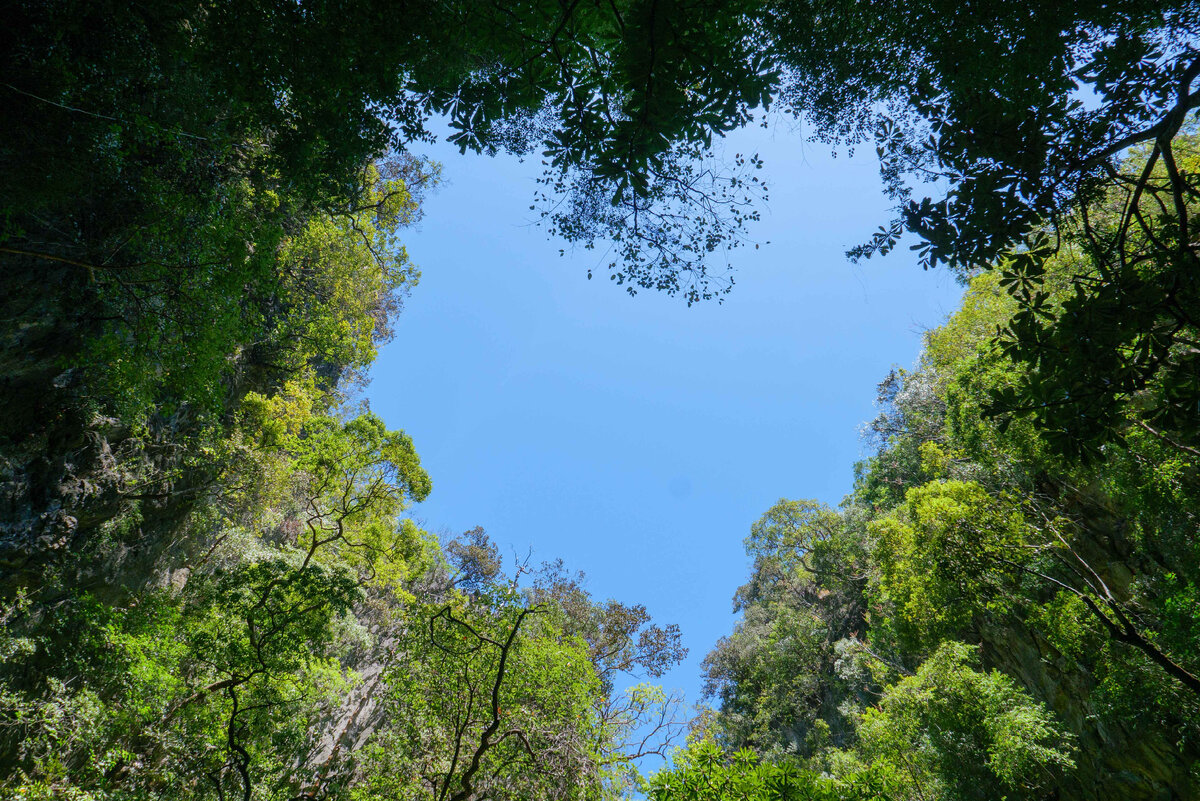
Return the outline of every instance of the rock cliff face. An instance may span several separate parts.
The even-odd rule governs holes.
[[[313,747],[302,765],[297,765],[298,772],[309,775],[314,786],[324,786],[346,780],[355,772],[355,756],[384,722],[383,694],[385,693],[384,672],[394,657],[395,639],[389,636],[383,638],[373,647],[349,662],[348,667],[358,674],[358,683],[346,693],[340,704],[334,708],[313,735]]]
[[[45,607],[63,595],[85,593],[103,604],[123,606],[145,589],[184,589],[199,558],[222,533],[203,513],[220,487],[222,466],[195,458],[199,423],[186,409],[154,413],[138,431],[106,411],[91,382],[95,371],[79,355],[98,326],[88,281],[78,271],[29,260],[5,258],[6,284],[15,290],[0,296],[0,481],[0,601],[9,602],[21,592]],[[359,678],[309,733],[310,752],[293,768],[314,787],[345,780],[355,768],[354,754],[381,724],[383,676],[395,643],[380,615],[357,609],[372,626],[371,640],[342,664]],[[268,387],[273,379],[245,364],[255,355],[248,350],[228,388],[227,403],[232,408],[247,391]],[[15,755],[0,747],[0,772],[10,768]],[[339,366],[331,365],[325,378],[333,383]]]
[[[80,332],[75,326],[76,320],[65,317],[62,294],[73,294],[66,288],[76,277],[65,269],[49,269],[44,287],[60,287],[49,292],[37,282],[30,264],[19,270],[20,260],[6,260],[5,266],[25,280],[13,280],[9,285],[17,288],[0,301],[3,327],[0,331],[0,400],[6,413],[0,416],[0,572],[10,575],[24,564],[67,547],[78,529],[78,518],[70,510],[79,507],[79,496],[88,494],[94,484],[78,474],[78,464],[86,458],[86,419],[77,390],[78,373],[63,364],[65,355],[78,350]]]
[[[0,594],[7,598],[17,587],[36,585],[46,569],[82,570],[75,580],[95,582],[97,590],[139,587],[151,580],[164,553],[180,541],[177,533],[214,477],[214,466],[192,464],[184,470],[185,446],[195,427],[187,414],[153,415],[143,431],[133,432],[124,422],[105,413],[90,381],[92,372],[82,356],[84,339],[99,325],[86,278],[78,269],[47,269],[44,262],[6,258],[7,285],[14,288],[0,302],[0,460]]]
[[[89,555],[102,561],[88,565],[89,572],[106,572],[111,580],[135,589],[177,537],[172,536],[184,523],[211,477],[198,467],[180,471],[181,451],[173,445],[182,429],[170,422],[156,426],[150,433],[136,437],[112,418],[97,416],[86,418],[64,414],[45,436],[28,438],[22,447],[7,454],[0,478],[0,498],[3,520],[0,524],[0,569],[10,581],[21,583],[34,579],[44,568],[62,563],[67,554]]]
[[[1014,571],[990,576],[988,586],[956,584],[936,602],[949,606],[962,600],[964,611],[955,627],[923,627],[930,606],[911,614],[899,594],[889,595],[887,558],[896,558],[879,529],[861,527],[861,520],[895,522],[881,506],[867,510],[848,504],[818,528],[795,512],[802,502],[781,501],[752,528],[754,542],[787,543],[775,551],[758,545],[753,577],[735,596],[744,612],[740,624],[706,659],[711,692],[721,703],[716,730],[735,748],[746,746],[770,755],[791,754],[836,772],[828,746],[857,749],[861,725],[839,731],[842,704],[860,722],[862,709],[881,705],[880,673],[863,667],[890,668],[888,682],[913,674],[947,640],[978,646],[983,668],[1005,674],[1050,711],[1073,744],[1073,769],[1048,765],[1043,790],[1009,789],[1008,798],[1084,801],[1181,801],[1200,798],[1200,743],[1195,738],[1196,695],[1159,660],[1170,657],[1182,668],[1194,664],[1185,639],[1171,633],[1165,587],[1179,587],[1173,576],[1187,574],[1196,546],[1171,547],[1188,529],[1174,526],[1174,506],[1163,516],[1113,489],[1114,483],[1038,479],[1021,500],[1022,548],[1036,548],[1040,560],[1003,562]],[[905,568],[923,582],[922,571],[955,570],[975,576],[1013,551],[991,551],[972,538],[966,544],[976,563],[954,562],[954,545],[929,550],[933,558]],[[1086,591],[1099,610],[1126,615],[1142,639],[1101,624],[1084,601],[1066,588]],[[914,540],[925,545],[956,512],[944,505],[931,528],[910,527]],[[938,798],[1000,798],[1004,789],[997,787]],[[851,564],[849,575],[871,577],[847,588],[835,571]],[[970,517],[967,532],[982,539],[981,518]],[[928,743],[931,729],[922,729],[910,742]],[[957,714],[931,694],[932,707]],[[869,615],[845,614],[863,603]],[[823,737],[808,738],[822,727]]]
[[[1068,730],[1077,736],[1076,769],[1060,778],[1058,798],[1085,801],[1170,801],[1195,798],[1197,790],[1189,770],[1200,755],[1195,749],[1186,752],[1168,737],[1170,730],[1147,731],[1144,727],[1130,727],[1104,713],[1093,700],[1098,684],[1085,668],[1060,653],[1037,632],[1023,626],[982,632],[984,662],[1017,679],[1032,694],[1052,709]]]
[[[1013,677],[1055,712],[1066,728],[1077,736],[1076,770],[1062,778],[1059,798],[1083,801],[1173,801],[1200,797],[1195,767],[1200,760],[1200,743],[1181,742],[1176,735],[1182,720],[1157,720],[1152,723],[1125,718],[1105,706],[1101,684],[1084,654],[1078,659],[1062,653],[1040,631],[1015,620],[1010,626],[985,629],[980,632],[985,663]],[[1072,545],[1116,597],[1125,603],[1132,595],[1132,585],[1140,570],[1163,566],[1155,562],[1155,555],[1133,547],[1127,536],[1128,523],[1099,492],[1075,491],[1066,503],[1081,526],[1081,536]],[[1114,643],[1118,649],[1131,647]]]

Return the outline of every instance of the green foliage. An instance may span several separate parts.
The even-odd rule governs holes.
[[[1193,348],[1196,322],[1185,309],[1197,304],[1191,283],[1179,276],[1196,262],[1191,243],[1177,239],[1187,228],[1196,197],[1189,178],[1198,164],[1194,123],[1184,131],[1182,103],[1165,116],[1153,147],[1133,148],[1110,173],[1110,180],[1076,199],[1077,208],[1057,226],[1058,245],[1051,247],[1049,232],[1040,232],[1002,264],[1003,284],[1017,301],[1017,312],[998,330],[998,345],[1007,356],[1029,368],[1023,381],[995,393],[990,411],[1006,422],[1015,413],[1029,413],[1058,451],[1098,459],[1101,445],[1121,439],[1130,417],[1189,441],[1197,438],[1197,392]]]
[[[731,636],[722,639],[705,660],[705,693],[722,701],[718,739],[732,747],[751,746],[765,753],[805,753],[820,727],[838,746],[846,743],[853,729],[852,718],[866,691],[847,648],[865,629],[861,568],[865,555],[861,542],[836,512],[816,502],[781,500],[753,525],[745,547],[755,559],[753,577],[735,595],[735,608],[744,614]]]
[[[395,622],[388,647],[398,657],[384,668],[379,698],[384,720],[360,758],[361,779],[350,787],[354,799],[405,797],[459,799],[498,796],[530,798],[618,798],[638,780],[637,758],[662,753],[682,726],[676,699],[651,684],[637,684],[619,693],[612,689],[618,674],[633,675],[640,668],[654,676],[683,657],[675,637],[661,637],[639,607],[630,610],[611,600],[598,604],[557,562],[543,565],[527,588],[518,586],[528,567],[520,564],[512,577],[489,560],[495,549],[479,528],[447,548],[452,569],[440,589],[407,605]]]
[[[585,587],[586,576],[581,572],[571,575],[559,561],[544,564],[526,593],[531,604],[544,606],[566,633],[579,637],[585,642],[605,690],[611,692],[616,675],[623,674],[657,678],[686,657],[687,649],[681,645],[681,633],[677,625],[660,626],[651,622],[651,617],[643,605],[628,605],[612,599],[597,604]]]
[[[1193,531],[1197,506],[1196,461],[1187,444],[1145,422],[1166,389],[1153,384],[1121,400],[1120,445],[1106,444],[1102,462],[1066,458],[1037,419],[1015,417],[1006,423],[992,415],[994,397],[1036,379],[1033,366],[1011,360],[994,342],[996,332],[1022,308],[1003,285],[1002,273],[984,272],[973,278],[959,310],[929,336],[917,368],[893,371],[880,386],[880,413],[869,428],[877,453],[859,465],[854,491],[837,511],[809,501],[780,501],[752,526],[746,549],[754,558],[753,573],[733,599],[742,620],[706,659],[707,691],[720,705],[701,726],[728,754],[745,746],[771,762],[790,759],[889,798],[1153,797],[1156,792],[1189,793],[1200,741],[1200,649],[1196,639],[1198,554]],[[1053,304],[1071,293],[1082,262],[1066,250],[1042,263]]]
[[[516,794],[529,798],[596,797],[603,778],[594,771],[601,740],[592,703],[600,687],[584,643],[550,626],[538,608],[524,608],[515,597],[477,599],[478,607],[447,605],[439,609],[414,607],[398,647],[407,658],[388,674],[387,714],[395,723],[384,732],[368,754],[368,783],[355,797],[461,799],[494,794]]]
[[[643,606],[596,602],[559,568],[524,590],[501,575],[486,537],[442,548],[403,513],[432,490],[411,438],[350,400],[418,274],[398,236],[420,216],[420,198],[438,182],[438,167],[387,145],[419,133],[429,109],[448,109],[443,89],[475,71],[474,51],[447,73],[383,22],[352,33],[333,9],[207,9],[169,2],[146,17],[97,8],[70,22],[58,6],[22,8],[27,60],[5,77],[30,125],[2,127],[1,160],[15,171],[1,198],[0,253],[10,271],[12,320],[26,319],[42,339],[12,364],[21,393],[50,403],[47,412],[6,420],[6,478],[51,511],[32,509],[33,527],[5,543],[4,633],[0,645],[0,790],[6,797],[284,799],[431,792],[430,770],[463,799],[491,791],[550,798],[616,796],[635,780],[638,756],[660,752],[679,727],[677,699],[648,684],[613,692],[622,674],[660,675],[684,656],[677,627],[653,625]],[[378,112],[403,93],[395,66],[409,57],[412,107],[389,116],[406,133],[392,139]],[[92,50],[78,25],[94,24],[128,49]],[[28,140],[39,120],[73,139],[69,149]],[[427,19],[446,47],[446,12]],[[36,169],[12,163],[20,147]]]
[[[1072,769],[1071,740],[1044,707],[1017,686],[1013,679],[996,671],[979,672],[977,648],[949,641],[936,650],[914,674],[887,688],[877,707],[866,711],[860,730],[861,757],[889,788],[889,797],[921,799],[993,799],[999,785],[1009,798],[1039,797],[1039,791],[1053,783],[1055,771]]]
[[[872,556],[877,567],[878,601],[894,610],[889,613],[909,650],[919,652],[943,639],[966,635],[983,614],[1004,612],[1010,601],[1000,585],[1013,580],[1011,575],[1025,558],[1026,538],[1023,516],[1002,498],[991,497],[980,485],[957,481],[933,482],[911,489],[894,517],[877,518],[869,527],[873,543]]]
[[[363,175],[365,165],[390,153],[412,172],[407,147],[430,138],[428,117],[444,115],[461,150],[540,154],[546,166],[542,212],[552,232],[584,247],[613,242],[612,279],[631,291],[650,287],[696,301],[722,296],[732,285],[725,254],[740,244],[765,192],[755,155],[714,164],[713,140],[749,123],[772,104],[813,124],[815,138],[831,143],[874,143],[898,218],[853,255],[890,251],[910,231],[926,267],[945,262],[963,276],[994,268],[1017,308],[997,342],[1029,371],[1012,385],[994,387],[993,413],[1036,417],[1055,450],[1095,458],[1101,445],[1120,440],[1124,401],[1154,385],[1157,401],[1143,420],[1168,436],[1196,435],[1194,238],[1189,236],[1196,156],[1186,141],[1198,66],[1190,42],[1200,28],[1193,4],[1177,2],[990,4],[984,13],[962,14],[957,2],[898,2],[883,8],[839,0],[803,1],[625,0],[609,3],[422,4],[397,18],[388,4],[364,0],[299,7],[252,2],[216,11],[189,0],[172,0],[135,14],[110,1],[79,11],[63,3],[18,2],[0,41],[9,114],[0,130],[6,186],[0,196],[0,247],[23,298],[36,286],[55,286],[53,307],[19,315],[73,335],[47,355],[85,369],[92,411],[147,418],[160,410],[224,410],[232,373],[285,363],[296,337],[308,341],[307,358],[358,368],[372,345],[369,321],[292,320],[291,307],[371,305],[379,287],[403,284],[403,256],[365,270],[364,253],[381,254],[401,196],[422,184],[405,175],[404,190],[393,196],[394,174]],[[1045,282],[1050,255],[1078,263],[1060,287]],[[294,270],[322,249],[335,269],[317,277]],[[258,336],[264,325],[281,343]]]
[[[688,748],[676,753],[670,768],[655,775],[647,784],[647,796],[655,801],[812,801],[866,799],[872,795],[851,785],[801,769],[790,763],[775,763],[760,760],[751,750],[743,749],[730,755],[725,753],[712,741],[704,740],[690,744]]]
[[[824,621],[814,615],[781,604],[749,609],[730,636],[721,640],[705,662],[707,692],[720,698],[722,706],[722,737],[731,743],[755,746],[765,752],[788,751],[803,746],[810,727],[832,699],[823,696],[832,694],[820,677],[832,668],[833,655]]]

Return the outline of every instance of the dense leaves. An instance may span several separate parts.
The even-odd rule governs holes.
[[[1022,310],[993,272],[975,277],[959,311],[942,327],[930,332],[920,364],[913,371],[896,371],[881,385],[879,417],[869,426],[879,450],[860,467],[855,489],[838,510],[803,501],[779,501],[753,526],[746,542],[755,569],[733,600],[743,619],[706,659],[709,693],[719,704],[700,729],[728,754],[747,747],[774,765],[792,764],[878,797],[923,799],[1014,798],[1149,798],[1163,792],[1186,796],[1194,786],[1200,683],[1194,619],[1196,577],[1197,458],[1142,425],[1142,414],[1158,400],[1153,390],[1120,406],[1121,447],[1106,447],[1104,461],[1082,463],[1059,456],[1050,432],[1019,418],[1005,427],[986,414],[995,392],[1025,381],[1028,368],[993,345],[994,330]],[[1046,282],[1064,287],[1074,265],[1060,258],[1046,261]],[[719,779],[722,762],[705,769]]]

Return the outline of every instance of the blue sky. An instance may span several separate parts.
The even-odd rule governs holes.
[[[731,138],[727,150],[763,154],[772,198],[752,236],[771,244],[737,253],[736,287],[723,303],[693,305],[649,291],[632,298],[605,278],[603,255],[582,250],[559,257],[560,242],[548,240],[529,209],[540,169],[537,160],[459,156],[454,148],[432,147],[427,153],[443,163],[447,183],[426,201],[424,220],[403,239],[423,274],[374,369],[367,397],[390,426],[409,432],[433,481],[433,493],[412,514],[432,529],[459,532],[481,524],[509,555],[533,550],[535,561],[562,557],[570,568],[586,571],[594,596],[645,604],[657,621],[679,623],[691,654],[664,682],[700,700],[700,660],[732,626],[731,596],[749,573],[742,542],[751,524],[779,497],[816,498],[835,505],[851,487],[853,463],[866,453],[858,428],[874,416],[875,386],[892,365],[910,366],[918,356],[923,331],[942,322],[962,293],[946,272],[923,272],[907,251],[852,266],[842,254],[890,218],[873,157],[837,156],[785,128],[753,129]]]

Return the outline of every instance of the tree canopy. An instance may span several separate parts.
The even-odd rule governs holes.
[[[1194,2],[921,2],[645,0],[530,2],[88,2],[14,0],[0,28],[0,259],[5,412],[0,437],[0,790],[24,798],[130,799],[615,798],[637,789],[656,799],[942,798],[1187,798],[1195,794],[1200,693],[1199,558],[1195,542],[1200,391],[1200,277],[1195,230],[1200,10]],[[612,242],[611,278],[630,292],[654,288],[695,304],[731,291],[730,252],[743,243],[768,194],[757,155],[716,159],[714,141],[749,123],[791,120],[831,147],[874,148],[896,216],[848,256],[863,259],[911,243],[926,268],[947,265],[969,288],[962,309],[930,336],[920,365],[884,380],[874,453],[842,507],[782,499],[751,530],[752,577],[734,599],[743,619],[704,662],[714,700],[667,771],[643,781],[636,759],[664,751],[680,725],[678,699],[647,683],[684,658],[680,632],[635,603],[596,600],[560,563],[505,569],[481,528],[444,543],[404,515],[433,488],[413,443],[353,397],[419,274],[401,243],[441,172],[419,153],[437,117],[461,150],[540,157],[545,169],[537,204],[550,233],[585,249]]]
[[[680,293],[689,303],[719,297],[733,285],[728,250],[742,243],[766,196],[756,157],[746,153],[722,165],[709,152],[714,139],[773,112],[797,117],[818,141],[875,148],[897,217],[850,255],[886,254],[911,234],[927,268],[944,263],[962,276],[997,268],[1026,310],[997,336],[1014,357],[1035,367],[1028,382],[995,399],[996,415],[1032,414],[1058,435],[1057,446],[1089,457],[1113,438],[1114,400],[1161,380],[1172,388],[1146,422],[1176,437],[1195,435],[1196,371],[1187,350],[1197,302],[1189,204],[1195,190],[1190,155],[1179,139],[1200,99],[1196,7],[1189,2],[1011,3],[641,0],[604,3],[430,3],[399,6],[359,1],[341,3],[164,3],[149,9],[112,4],[17,3],[3,35],[7,116],[0,137],[5,175],[3,253],[17,284],[53,274],[70,294],[78,328],[90,327],[170,356],[172,331],[195,340],[170,369],[204,376],[248,324],[245,310],[211,303],[245,286],[271,298],[275,279],[263,258],[295,222],[315,210],[358,209],[363,163],[386,153],[403,153],[429,138],[430,116],[444,117],[460,149],[539,155],[546,167],[542,212],[551,232],[584,247],[613,242],[610,276],[624,287]],[[1077,256],[1073,302],[1049,312],[1042,261],[1051,253]],[[1089,343],[1063,354],[1063,341]]]

